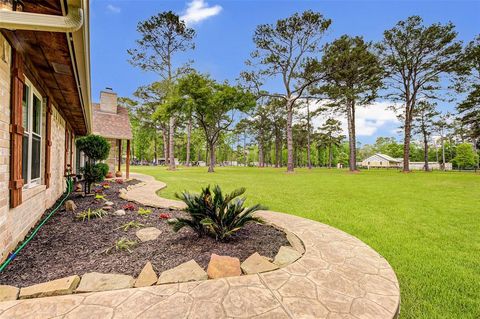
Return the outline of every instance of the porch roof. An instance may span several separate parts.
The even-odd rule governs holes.
[[[117,106],[117,113],[104,112],[100,110],[100,105],[97,103],[93,103],[93,133],[108,138],[120,139],[127,140],[131,140],[133,136],[132,133],[129,119],[128,110],[121,106]]]

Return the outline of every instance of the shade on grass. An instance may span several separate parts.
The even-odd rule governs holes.
[[[162,167],[134,167],[134,171],[154,176],[169,186],[160,195],[174,199],[174,193],[184,190],[199,191],[203,185],[219,183],[227,192],[244,185],[247,189],[248,204],[261,203],[273,210],[305,217],[331,225],[352,234],[370,245],[387,259],[395,270],[400,281],[401,295],[401,318],[480,318],[480,175],[471,173],[443,172],[402,174],[396,171],[378,170],[363,171],[359,174],[350,174],[343,170],[313,169],[297,169],[295,174],[286,174],[284,169],[262,168],[216,168],[216,173],[208,174],[205,168],[181,168],[176,171],[168,171]]]

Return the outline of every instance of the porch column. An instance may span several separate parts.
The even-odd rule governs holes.
[[[127,140],[126,159],[126,177],[128,180],[129,176],[129,172],[130,158],[130,140]]]
[[[122,141],[120,138],[118,141],[118,171],[122,172],[121,171],[121,167],[122,153]]]

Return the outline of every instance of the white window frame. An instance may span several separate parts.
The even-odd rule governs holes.
[[[29,127],[24,127],[24,135],[28,135],[28,149],[27,176],[23,176],[24,184],[24,188],[28,189],[37,186],[41,184],[42,170],[42,165],[41,165],[43,153],[43,149],[42,145],[43,139],[42,132],[43,98],[39,92],[29,80],[25,76],[25,85],[29,88],[28,105],[28,117],[27,126]],[[34,135],[40,138],[40,153],[39,151],[40,162],[39,177],[34,179],[31,178],[32,172],[32,145],[33,135]],[[34,94],[39,99],[40,103],[40,111],[39,109],[40,117],[39,122],[40,134],[34,133],[33,130],[33,102]],[[26,116],[23,113],[22,116]]]

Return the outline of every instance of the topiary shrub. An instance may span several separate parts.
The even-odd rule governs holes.
[[[84,168],[81,169],[82,174],[84,175],[85,183],[85,194],[89,194],[91,190],[91,186],[93,183],[103,181],[105,176],[103,163],[97,164],[97,161],[103,160],[107,160],[110,150],[110,144],[105,138],[98,135],[89,135],[77,139],[76,144],[77,148],[85,154],[87,158],[87,161]]]
[[[108,164],[104,163],[98,163],[96,164],[101,171],[103,175],[103,177],[106,177],[109,172],[109,168]]]
[[[263,223],[263,219],[253,216],[254,212],[265,208],[257,204],[248,208],[244,207],[245,198],[237,198],[245,193],[245,188],[240,188],[225,196],[223,195],[220,187],[216,185],[212,192],[209,186],[202,190],[201,194],[193,194],[186,192],[179,194],[175,196],[185,202],[187,206],[186,211],[190,216],[190,218],[177,218],[168,222],[173,225],[173,230],[176,232],[186,226],[192,228],[199,236],[207,235],[221,241],[225,241],[242,228],[249,222]]]

